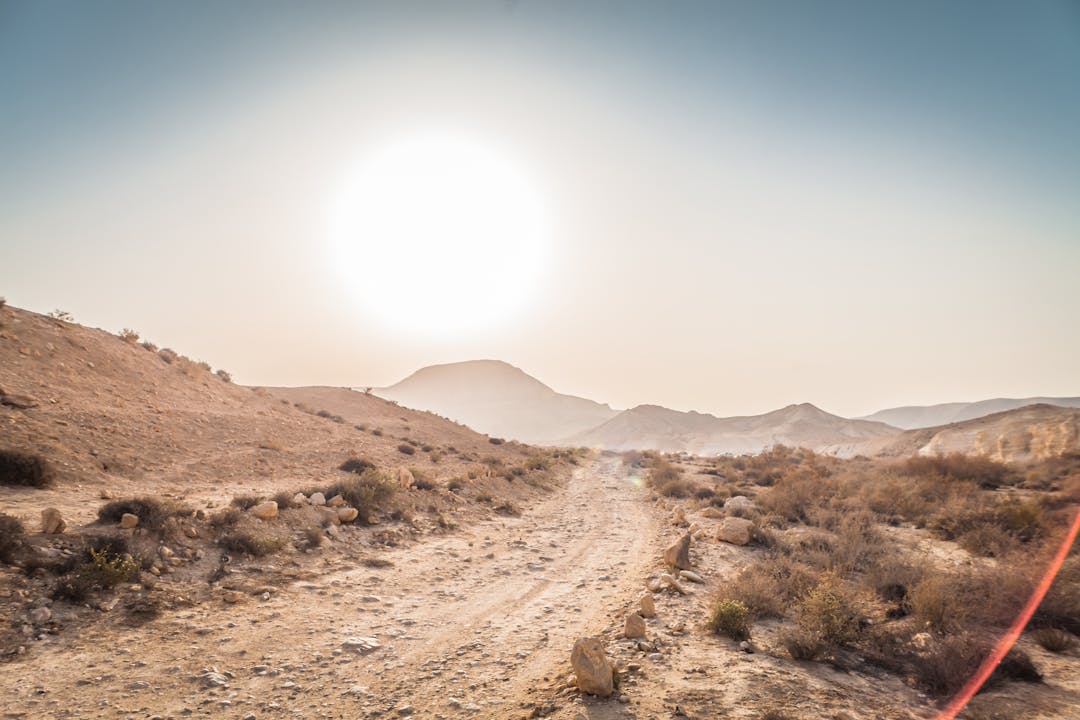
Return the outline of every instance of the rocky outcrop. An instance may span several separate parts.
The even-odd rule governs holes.
[[[746,545],[750,542],[754,526],[753,522],[742,518],[732,517],[727,517],[721,522],[716,531],[716,536],[718,540],[737,545]]]

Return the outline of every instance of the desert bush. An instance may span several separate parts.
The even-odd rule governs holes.
[[[771,572],[769,566],[761,562],[743,569],[725,589],[725,596],[742,603],[748,610],[752,619],[771,617],[783,617],[786,608],[784,600],[784,589],[781,578]]]
[[[279,509],[284,509],[292,507],[295,494],[288,491],[283,490],[275,493],[271,499],[276,502]]]
[[[317,526],[310,526],[304,529],[304,538],[307,547],[312,548],[318,547],[322,545],[325,536],[323,530],[320,526],[316,525]]]
[[[500,515],[517,517],[521,515],[521,511],[512,503],[508,502],[504,502],[494,508],[494,512]]]
[[[91,580],[81,573],[73,573],[59,578],[53,587],[50,594],[53,599],[64,600],[75,603],[83,603],[93,595],[95,588]]]
[[[980,557],[1002,557],[1014,544],[1013,537],[1001,527],[991,524],[981,524],[961,534],[956,541],[964,549],[973,555]]]
[[[122,340],[130,344],[134,344],[138,342],[139,338],[139,334],[138,332],[128,328],[123,328],[117,336]]]
[[[0,485],[35,487],[41,488],[50,486],[54,478],[54,474],[48,462],[42,456],[11,450],[0,450]]]
[[[339,470],[356,474],[361,475],[368,470],[375,468],[375,464],[368,459],[353,457],[346,460],[339,466]]]
[[[9,563],[13,561],[16,552],[22,546],[25,529],[19,519],[0,512],[0,562]]]
[[[821,655],[825,648],[822,639],[815,634],[797,628],[787,630],[781,634],[780,641],[790,656],[796,660],[815,660]]]
[[[248,494],[243,495],[238,495],[233,497],[230,503],[232,506],[242,510],[247,510],[262,502],[262,497],[258,495]]]
[[[210,517],[209,522],[210,526],[218,530],[234,526],[239,523],[243,516],[242,511],[236,507],[228,507],[216,513]]]
[[[909,593],[922,579],[926,572],[923,567],[892,557],[878,559],[867,571],[864,581],[866,585],[874,590],[883,600],[907,607]]]
[[[947,636],[930,651],[911,665],[919,684],[930,696],[941,697],[952,695],[959,690],[976,671],[983,660],[990,652],[992,644],[987,640],[969,633]],[[1026,654],[1014,647],[1006,655],[998,665],[982,689],[988,689],[1004,680],[1017,680],[1037,683],[1043,677]]]
[[[172,364],[179,359],[179,355],[173,350],[169,348],[162,348],[158,353],[158,355],[162,360],[168,364]]]
[[[488,440],[489,443],[493,445],[500,445],[504,444],[505,440],[501,438],[495,437],[490,437]]]
[[[1062,653],[1067,651],[1073,647],[1076,643],[1076,638],[1069,632],[1056,628],[1047,627],[1036,629],[1030,633],[1031,638],[1042,647],[1048,651],[1055,653]]]
[[[1075,634],[1080,634],[1080,556],[1075,551],[1062,565],[1042,602],[1036,610],[1033,619],[1036,624],[1061,628]]]
[[[376,428],[371,431],[371,432],[373,436],[375,436],[380,437],[384,435],[384,433],[381,429],[377,428]]]
[[[825,643],[832,645],[847,645],[857,638],[861,620],[864,615],[862,602],[857,593],[846,587],[834,573],[824,573],[816,585],[799,602],[797,610],[797,618],[799,626],[804,632],[819,638]]]
[[[436,487],[435,483],[422,476],[417,476],[414,472],[414,480],[411,486],[417,489],[429,491],[435,489]]]
[[[406,443],[402,443],[397,446],[397,450],[402,453],[410,456],[415,454],[415,448],[411,445]]]
[[[243,553],[256,557],[262,557],[276,552],[282,549],[288,542],[288,538],[247,530],[236,530],[221,537],[218,541],[218,545],[231,552]]]
[[[141,347],[148,351],[157,353],[158,347],[152,342],[147,340],[140,343]]]
[[[973,482],[983,488],[992,489],[1016,480],[1015,474],[1008,466],[985,457],[971,456],[960,453],[946,455],[926,456],[915,456],[907,459],[898,465],[898,470],[902,475],[921,477],[938,477],[954,480]]]
[[[397,485],[380,472],[372,468],[368,468],[359,476],[335,483],[323,490],[324,495],[329,498],[339,494],[344,498],[349,505],[358,509],[361,517],[366,518],[372,510],[376,509],[392,497],[397,489]]]
[[[55,309],[47,314],[48,316],[54,319],[70,323],[74,323],[74,318],[69,312],[59,309]]]
[[[119,522],[123,514],[130,513],[139,516],[139,527],[154,530],[160,529],[169,517],[190,511],[188,509],[165,502],[156,498],[144,496],[144,497],[111,501],[98,509],[98,524]]]
[[[447,485],[448,490],[455,492],[462,490],[467,487],[467,483],[463,478],[459,477],[455,477],[450,480]]]
[[[707,626],[712,632],[726,636],[739,641],[749,639],[752,625],[749,609],[741,601],[724,597],[715,602],[710,612],[707,622]]]
[[[91,547],[88,551],[90,555],[90,561],[85,565],[83,571],[89,575],[93,584],[105,589],[111,588],[137,577],[140,567],[140,562],[127,553],[122,554],[105,549],[97,550]]]
[[[927,575],[911,589],[908,599],[912,613],[918,621],[941,633],[949,632],[960,628],[966,618],[966,605],[962,599],[959,584],[946,577],[938,575]]]
[[[227,383],[231,383],[232,379],[231,374],[227,371],[223,369],[217,369],[216,374],[223,382]]]
[[[77,602],[84,602],[96,592],[110,589],[124,582],[129,582],[138,576],[140,568],[140,560],[127,552],[127,538],[116,536],[98,536],[88,540],[83,560],[68,574],[60,578],[54,586],[51,594],[53,598]]]

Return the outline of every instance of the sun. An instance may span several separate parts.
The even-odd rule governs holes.
[[[330,229],[331,257],[341,276],[363,310],[390,329],[425,337],[488,329],[513,317],[527,301],[544,266],[548,241],[546,216],[538,195],[524,174],[502,152],[474,137],[442,132],[423,132],[400,138],[366,154],[346,181],[332,206]]]

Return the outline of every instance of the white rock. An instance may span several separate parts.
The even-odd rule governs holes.
[[[691,582],[702,584],[706,581],[698,574],[692,571],[684,570],[679,573],[680,577],[687,580]]]
[[[357,518],[359,513],[358,509],[351,507],[339,507],[337,510],[337,516],[339,521],[344,523],[353,522]]]
[[[309,499],[310,504],[317,506],[322,506],[326,505],[326,498],[322,492],[316,492],[311,495]]]
[[[278,517],[278,506],[276,501],[271,500],[269,501],[261,502],[250,508],[250,513],[257,518],[261,520],[270,520]]]
[[[301,492],[299,492],[294,495],[292,499],[292,503],[297,506],[302,506],[308,504],[309,500],[305,494]]]
[[[377,639],[373,637],[353,637],[345,639],[342,643],[342,648],[346,650],[350,650],[362,655],[366,655],[379,649],[381,645]]]

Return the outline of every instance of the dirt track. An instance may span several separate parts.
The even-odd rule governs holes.
[[[338,543],[356,543],[358,552],[303,559],[305,579],[281,588],[262,601],[257,596],[233,606],[215,598],[136,628],[117,628],[104,620],[83,630],[80,637],[48,640],[34,647],[32,656],[6,667],[0,706],[6,717],[243,717],[252,712],[255,717],[528,716],[519,706],[534,686],[567,671],[570,646],[577,637],[603,630],[639,589],[647,566],[654,562],[655,526],[649,505],[612,459],[579,468],[564,486],[517,518],[498,518],[377,555],[393,562],[393,567],[373,568],[359,564],[359,536]],[[343,647],[345,639],[374,636],[381,647],[365,655]],[[209,668],[232,675],[225,687],[207,687],[198,674]]]

